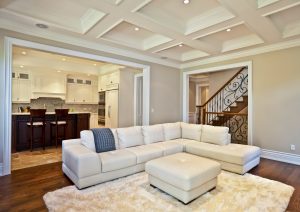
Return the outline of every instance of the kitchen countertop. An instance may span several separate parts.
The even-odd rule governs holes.
[[[21,113],[17,112],[18,113],[12,113],[12,115],[30,115],[30,113],[29,112],[25,112]],[[91,112],[69,112],[69,114],[91,114]],[[46,112],[46,115],[53,115],[56,113],[54,112]]]

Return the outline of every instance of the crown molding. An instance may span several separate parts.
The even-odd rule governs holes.
[[[261,157],[264,158],[279,161],[292,164],[300,165],[300,155],[296,154],[293,154],[284,152],[274,151],[275,150],[262,149],[261,153]]]
[[[154,63],[180,69],[180,64],[169,61],[167,61],[153,57],[141,54],[142,53],[135,52],[128,50],[123,49],[110,46],[109,45],[101,44],[101,40],[98,39],[97,42],[89,41],[73,36],[65,35],[47,30],[41,30],[35,27],[20,24],[6,20],[0,18],[0,28],[12,31],[19,33],[51,40],[68,44],[76,46],[82,47],[113,54],[120,56],[127,57],[132,59]]]
[[[282,42],[275,44],[259,47],[243,51],[241,51],[229,54],[223,55],[218,56],[205,59],[187,63],[182,64],[180,67],[181,69],[185,69],[197,66],[204,65],[212,63],[221,62],[223,61],[235,59],[249,56],[256,55],[273,51],[279,50],[300,46],[300,39],[297,39],[293,40]]]

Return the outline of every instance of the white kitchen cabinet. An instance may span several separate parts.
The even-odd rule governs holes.
[[[98,91],[101,92],[106,90],[106,85],[108,81],[108,75],[101,75],[103,76],[99,76],[98,83]]]
[[[93,128],[98,128],[99,127],[98,124],[98,114],[96,113],[91,113],[90,120],[90,129]]]
[[[98,104],[98,90],[97,81],[89,79],[75,78],[68,78],[67,81],[68,81],[67,86],[67,92],[66,103],[71,104]]]
[[[110,91],[106,91],[106,97],[105,95],[106,100],[105,105],[105,127],[110,128],[117,128],[118,126],[118,109],[119,91],[117,90],[108,90]]]
[[[98,85],[98,90],[99,92],[104,91],[108,90],[107,89],[106,86],[112,84],[119,84],[120,82],[120,71],[116,71],[114,72],[113,72],[109,74],[104,74],[106,75],[99,76]]]
[[[12,79],[12,102],[15,103],[30,103],[31,93],[31,82],[29,73],[25,72],[13,72]]]
[[[57,73],[52,73],[48,72],[50,73],[35,73],[33,74],[32,93],[33,98],[46,97],[51,97],[65,99],[66,97],[66,76],[65,74]]]

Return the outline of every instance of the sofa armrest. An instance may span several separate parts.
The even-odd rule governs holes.
[[[79,178],[87,177],[93,175],[101,173],[101,162],[100,158],[97,153],[90,150],[84,146],[80,144],[76,143],[78,144],[73,143],[72,145],[65,145],[63,149],[63,163]]]

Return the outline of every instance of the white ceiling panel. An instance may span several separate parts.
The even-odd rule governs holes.
[[[292,7],[270,15],[269,17],[280,31],[282,32],[282,36],[285,38],[293,36],[300,35],[300,5],[298,6]]]
[[[134,25],[127,22],[122,22],[116,26],[101,37],[103,39],[118,43],[121,45],[124,45],[132,47],[143,50],[146,50],[154,47],[161,44],[171,41],[172,39],[169,38],[152,32],[148,30]]]
[[[157,62],[175,67],[179,64],[183,65],[187,61],[205,60],[214,57],[218,58],[221,54],[233,51],[237,52],[259,47],[287,42],[300,39],[300,0],[242,0],[238,1],[228,0],[189,0],[189,4],[184,4],[183,0],[62,0],[58,1],[40,0],[6,0],[0,2],[0,28],[7,29],[68,43],[87,43],[94,48],[115,54],[124,55],[134,58],[142,58],[150,62]],[[48,29],[41,29],[34,26],[39,23],[48,25]],[[178,44],[184,44],[179,48]],[[225,31],[230,28],[230,32]]]

